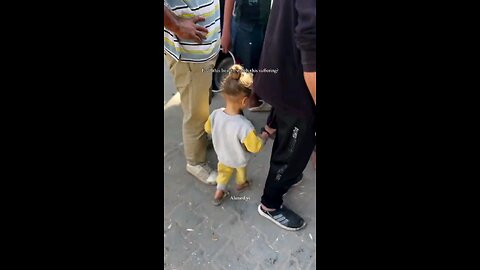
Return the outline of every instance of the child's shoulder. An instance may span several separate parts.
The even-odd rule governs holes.
[[[240,119],[241,123],[245,128],[249,129],[254,128],[253,123],[247,118],[243,115],[241,115]]]
[[[224,112],[222,111],[226,108],[222,107],[217,109],[216,109],[212,111],[212,115],[213,113]]]
[[[238,118],[238,123],[237,121],[239,136],[243,140],[247,135],[253,131],[255,131],[255,128],[252,122],[242,115],[242,116]]]
[[[210,115],[212,119],[215,115],[217,115],[222,112],[223,112],[224,108],[221,108],[213,110],[211,114]]]

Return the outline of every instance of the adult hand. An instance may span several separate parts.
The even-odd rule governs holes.
[[[206,35],[208,34],[208,30],[204,27],[200,26],[195,23],[205,21],[205,18],[197,16],[189,19],[178,18],[177,25],[175,33],[180,39],[189,40],[193,40],[198,43],[202,43],[202,40],[206,39]]]
[[[224,53],[228,53],[228,52],[231,48],[231,42],[230,31],[224,31],[223,35],[222,33],[221,42],[222,50]]]
[[[263,131],[260,136],[264,141],[265,142],[267,141],[270,136],[267,132]]]

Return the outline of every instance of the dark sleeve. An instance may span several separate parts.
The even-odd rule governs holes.
[[[316,0],[295,0],[295,8],[298,14],[298,18],[294,36],[297,48],[301,51],[301,59],[303,67],[304,72],[316,72]]]

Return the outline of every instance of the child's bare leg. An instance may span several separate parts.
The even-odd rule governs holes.
[[[226,174],[219,173],[217,179],[217,188],[214,196],[214,200],[221,200],[223,197],[226,191],[226,187],[228,183],[228,181],[230,177],[229,175],[224,175]]]
[[[217,189],[214,196],[214,199],[219,200],[224,196],[225,191],[221,189]]]

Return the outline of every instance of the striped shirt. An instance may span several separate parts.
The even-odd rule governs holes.
[[[219,53],[221,43],[220,36],[221,31],[220,26],[220,7],[219,0],[164,0],[164,5],[172,11],[176,15],[182,18],[191,18],[195,16],[200,16],[205,18],[205,21],[196,23],[208,29],[207,39],[202,41],[201,45],[191,40],[184,40],[180,39],[171,31],[164,27],[164,51],[170,55],[178,61],[197,63],[203,63],[215,57]]]

